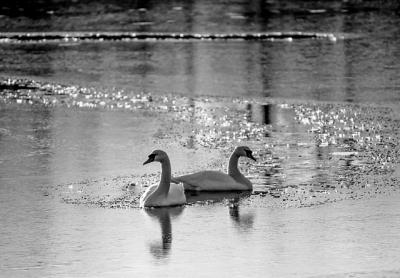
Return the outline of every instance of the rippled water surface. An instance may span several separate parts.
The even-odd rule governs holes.
[[[0,12],[0,277],[122,277],[126,276],[173,277],[187,275],[201,277],[398,277],[400,272],[399,158],[400,146],[398,20],[398,2],[352,1],[341,2],[263,1],[226,3],[222,1],[167,2],[137,1],[133,3],[102,1],[79,3],[43,1],[34,6],[28,1],[4,1]],[[142,165],[152,149],[164,149],[170,156],[173,174],[182,174],[202,169],[225,170],[228,156],[237,145],[248,145],[253,151],[256,162],[241,157],[240,169],[254,183],[254,191],[245,193],[187,193],[188,206],[146,210],[138,209],[138,199],[147,186],[159,181],[160,165]],[[146,34],[144,38],[122,38],[120,34]],[[172,36],[160,39],[157,34]],[[19,39],[6,39],[15,34]]]

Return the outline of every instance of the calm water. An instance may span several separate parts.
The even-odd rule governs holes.
[[[398,5],[396,1],[374,2],[246,1],[227,4],[223,1],[135,1],[39,2],[33,6],[30,1],[3,1],[0,8],[0,32],[16,32],[26,38],[30,32],[159,32],[201,33],[316,32],[331,34],[335,38],[276,40],[154,40],[134,41],[69,40],[0,42],[0,277],[119,277],[128,275],[151,277],[191,275],[195,277],[347,277],[397,277],[400,272],[399,155],[400,121],[399,106],[400,54]],[[180,208],[141,210],[137,208],[137,198],[146,185],[158,181],[159,165],[142,165],[148,154],[155,148],[165,149],[171,157],[173,172],[182,173],[205,168],[224,169],[229,152],[238,144],[250,145],[258,159],[257,163],[241,160],[242,171],[254,182],[253,194],[206,195],[188,196],[190,205]],[[17,78],[36,80],[31,83]]]
[[[395,272],[390,276],[391,270],[397,269],[399,244],[397,228],[399,224],[398,206],[393,206],[398,197],[391,199],[362,201],[357,204],[346,201],[339,204],[310,208],[274,211],[268,209],[240,208],[236,214],[226,207],[192,207],[168,209],[148,212],[137,210],[109,210],[81,207],[76,207],[46,200],[42,203],[40,217],[31,212],[27,215],[37,220],[27,222],[21,220],[13,226],[16,231],[11,238],[2,236],[2,241],[7,240],[8,244],[2,247],[2,270],[2,276],[25,277],[117,277],[129,275],[160,276],[175,277],[178,273],[188,272],[197,277],[208,277],[217,274],[222,277],[262,276],[281,277],[302,277],[355,272],[376,273],[370,276],[396,277]],[[389,223],[383,218],[385,214],[396,220]],[[17,231],[24,228],[24,232]]]
[[[138,1],[132,4],[109,1],[83,4],[46,5],[42,3],[33,7],[28,3],[10,1],[3,9],[0,32],[20,32],[23,36],[27,31],[44,32],[80,32],[84,31],[105,32],[158,32],[211,33],[273,32],[277,31],[322,32],[336,36],[337,40],[322,39],[259,41],[140,41],[103,42],[99,41],[66,41],[23,43],[0,43],[0,74],[4,76],[19,76],[60,83],[103,88],[115,87],[135,91],[145,91],[159,94],[174,93],[189,95],[255,96],[319,100],[352,101],[398,101],[400,54],[398,50],[399,38],[398,24],[400,20],[395,11],[398,7],[397,2],[352,4],[333,1],[329,3],[286,2],[264,4],[264,1],[240,2],[231,5],[221,1],[170,2],[161,4],[145,1]]]

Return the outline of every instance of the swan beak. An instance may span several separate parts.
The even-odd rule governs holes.
[[[154,162],[155,156],[151,155],[150,155],[148,159],[149,160],[147,160],[142,164],[145,165],[149,163]]]
[[[251,159],[255,161],[256,161],[256,160],[252,154],[250,153],[248,153],[247,156]]]

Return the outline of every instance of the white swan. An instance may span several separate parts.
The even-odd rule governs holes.
[[[160,162],[162,167],[161,179],[159,185],[156,184],[149,187],[140,198],[140,207],[160,207],[181,205],[186,204],[186,199],[183,186],[180,184],[170,184],[171,178],[171,168],[170,161],[168,155],[164,151],[160,150],[155,150],[149,155],[148,160],[143,163],[143,165],[156,161]]]
[[[238,168],[238,161],[240,156],[247,157],[256,161],[252,154],[252,151],[248,147],[244,146],[238,146],[234,151],[230,157],[229,161],[228,170],[228,174],[223,173],[218,171],[202,171],[195,173],[172,178],[172,181],[176,183],[183,183],[184,188],[185,190],[204,191],[222,191],[245,190],[252,190],[252,183],[245,177],[241,174]]]

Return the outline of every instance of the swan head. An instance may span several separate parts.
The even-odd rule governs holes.
[[[252,152],[250,148],[246,146],[240,146],[236,148],[234,152],[235,153],[239,156],[247,157],[255,161],[256,161],[256,160],[252,154]]]
[[[164,151],[160,150],[154,150],[148,157],[148,159],[142,164],[144,165],[155,161],[162,162],[169,158],[168,157],[166,153]]]

